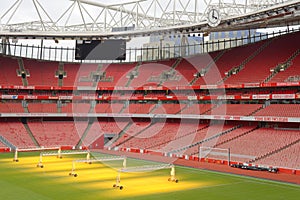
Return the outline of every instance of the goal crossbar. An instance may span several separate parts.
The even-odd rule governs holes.
[[[65,151],[61,152],[60,153],[58,152],[54,153],[56,152],[51,152],[41,153],[42,156],[56,156],[60,157],[62,155],[70,155],[83,154],[87,154],[90,152],[88,151]]]
[[[15,151],[14,157],[13,161],[17,162],[19,161],[18,157],[18,153],[21,152],[27,152],[38,151],[53,150],[60,150],[60,147],[34,147],[32,148],[17,148]]]
[[[174,167],[174,165],[170,164],[162,164],[160,165],[147,165],[135,167],[124,168],[119,170],[119,172],[144,172],[151,171],[155,170],[166,169]]]
[[[127,157],[125,156],[109,156],[105,157],[101,157],[90,159],[84,159],[74,160],[72,164],[72,171],[68,174],[73,176],[76,177],[77,177],[77,173],[75,173],[76,167],[76,163],[89,163],[89,164],[98,162],[113,161],[123,160],[123,168],[126,168],[126,163]]]
[[[209,159],[209,158],[217,160],[226,160],[228,161],[228,165],[230,165],[230,151],[229,147],[228,149],[219,148],[209,147],[201,146],[203,147],[199,147],[199,160],[203,159],[201,158]]]
[[[167,169],[171,169],[170,174],[170,178],[168,178],[168,181],[176,182],[177,184],[178,180],[177,178],[176,180],[175,171],[175,166],[172,164],[161,164],[159,165],[146,165],[135,167],[123,168],[119,170],[118,169],[118,174],[116,178],[116,182],[113,186],[113,187],[123,189],[123,186],[120,184],[121,180],[121,173],[136,172],[147,172],[156,170]]]
[[[85,151],[87,150],[81,151],[70,151],[72,150],[61,151],[61,149],[59,149],[58,152],[41,152],[40,155],[39,161],[37,165],[37,167],[39,167],[43,168],[43,163],[42,158],[46,156],[57,156],[58,158],[62,158],[62,155],[74,155],[87,154],[86,159],[86,160],[90,160],[90,151]]]

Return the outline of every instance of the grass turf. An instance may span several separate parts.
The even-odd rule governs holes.
[[[168,182],[167,180],[170,174],[170,169],[165,169],[156,171],[140,173],[121,173],[121,183],[125,188],[121,190],[111,187],[115,182],[117,174],[117,169],[122,166],[122,161],[115,161],[89,164],[81,163],[76,164],[76,173],[78,173],[78,177],[69,176],[72,166],[73,159],[83,159],[85,155],[66,156],[62,160],[55,157],[43,157],[44,168],[40,168],[36,167],[39,159],[39,153],[19,153],[19,163],[12,162],[13,158],[13,153],[0,154],[0,200],[18,199],[27,200],[70,199],[74,200],[111,199],[132,199],[136,200],[149,199],[170,199],[174,200],[187,199],[194,199],[209,200],[216,199],[229,200],[242,199],[261,200],[265,199],[280,200],[288,200],[299,199],[300,191],[300,186],[296,185],[233,175],[176,166],[176,175],[180,183]],[[132,159],[127,159],[127,167],[137,166],[159,164],[147,161]],[[92,154],[96,156],[102,156],[98,154]]]

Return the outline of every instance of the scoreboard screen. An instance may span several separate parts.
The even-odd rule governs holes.
[[[118,39],[114,40],[76,40],[75,59],[78,60],[125,60],[126,58],[126,41],[121,39]]]

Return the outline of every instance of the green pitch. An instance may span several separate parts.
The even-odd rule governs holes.
[[[169,182],[170,169],[165,169],[151,172],[137,173],[121,173],[121,183],[125,188],[121,190],[111,187],[116,183],[117,169],[122,167],[122,161],[113,161],[102,163],[94,163],[90,165],[85,163],[80,163],[76,164],[76,173],[78,173],[78,177],[69,176],[72,166],[73,159],[84,159],[84,155],[68,156],[61,159],[54,157],[47,157],[43,158],[44,168],[38,168],[39,153],[19,153],[19,162],[13,162],[13,153],[8,154],[0,154],[0,200],[32,200],[69,199],[73,200],[110,199],[124,199],[128,200],[157,199],[188,200],[193,199],[198,200],[211,200],[215,199],[226,200],[239,200],[243,199],[260,200],[294,200],[299,199],[300,193],[300,186],[291,184],[263,180],[234,175],[213,172],[183,167],[176,166],[176,176],[179,180],[179,183]],[[159,164],[157,163],[132,159],[127,159],[127,166],[137,166]],[[100,156],[97,153],[92,155]]]

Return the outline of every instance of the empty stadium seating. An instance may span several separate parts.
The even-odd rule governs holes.
[[[147,114],[151,112],[151,110],[155,109],[156,104],[129,104],[129,106],[121,113],[131,113],[135,114],[133,113],[140,114]]]
[[[90,145],[96,140],[100,137],[105,134],[112,134],[116,135],[118,134],[128,125],[129,121],[127,120],[121,120],[123,119],[117,120],[119,119],[113,120],[107,119],[103,118],[105,119],[99,119],[93,122],[91,125],[90,129],[89,129],[85,138],[83,138],[83,142],[82,142],[84,146],[88,146]]]
[[[254,114],[256,116],[270,116],[287,117],[300,117],[300,105],[298,104],[272,104]]]
[[[1,102],[0,105],[0,113],[24,113],[24,108],[22,106],[21,102],[13,102],[15,103],[7,102]]]
[[[235,48],[227,50],[224,53],[215,63],[216,64],[212,65],[208,71],[203,77],[199,77],[197,81],[193,84],[196,85],[204,85],[209,84],[211,85],[216,84],[220,81],[224,79],[226,71],[227,72],[228,72],[234,68],[237,67],[262,45],[262,42],[258,42],[260,43],[251,44],[243,46],[239,48]],[[218,83],[223,85],[223,82]]]
[[[124,108],[124,104],[120,103],[103,103],[101,104],[96,104],[95,108],[95,112],[98,113],[118,113]]]
[[[133,70],[136,65],[136,63],[129,63],[123,64],[112,64],[104,65],[101,70],[103,72],[105,72],[105,79],[99,81],[98,83],[98,87],[111,87],[120,86],[124,87],[128,81],[127,74]]]
[[[176,134],[176,130],[177,130],[180,124],[178,123],[172,123],[158,122],[152,125],[140,133],[123,144],[124,147],[132,147],[137,148],[144,149],[157,143],[163,141],[167,139],[173,138]],[[141,128],[144,129],[144,127]]]
[[[110,147],[120,147],[144,149],[163,153],[173,151],[177,154],[198,155],[200,145],[226,149],[231,148],[232,160],[240,162],[249,162],[258,159],[255,163],[269,165],[299,168],[298,144],[288,145],[300,138],[297,121],[294,130],[285,130],[270,128],[281,124],[276,122],[256,122],[251,121],[241,122],[206,120],[201,121],[193,119],[185,120],[172,119],[182,115],[212,115],[284,117],[300,118],[300,105],[298,101],[299,86],[281,87],[273,86],[252,88],[235,88],[234,84],[255,83],[263,83],[271,73],[270,69],[286,60],[298,50],[299,33],[287,35],[261,42],[227,50],[193,56],[162,61],[149,62],[110,64],[92,64],[62,63],[32,60],[23,58],[24,69],[28,72],[27,80],[29,88],[0,89],[0,114],[9,114],[7,118],[2,117],[0,121],[0,135],[19,148],[42,146],[47,147],[65,145],[75,146],[79,144],[89,146],[103,135],[113,137]],[[0,56],[0,86],[25,86],[26,82],[16,75],[20,67],[17,59]],[[274,75],[268,82],[298,82],[300,58],[298,54],[292,61],[287,69]],[[59,115],[55,118],[49,117],[33,118],[35,113],[63,113],[64,115],[93,113],[102,114],[120,113],[123,117],[101,117],[89,120],[85,117],[72,119]],[[176,89],[138,90],[130,89],[124,90],[124,86],[134,87],[147,86],[187,86],[192,84],[195,90]],[[264,99],[249,97],[258,94],[271,94],[295,94],[296,99],[280,99],[270,100],[271,105]],[[79,86],[79,90],[47,89],[33,89],[29,86]],[[223,84],[222,80],[227,84],[233,84],[228,88],[222,89],[199,89],[199,85],[212,84]],[[26,101],[28,107],[15,95],[32,95],[50,95],[48,100],[42,100],[29,97]],[[256,55],[236,74],[227,77],[225,73],[240,65],[252,55]],[[226,100],[222,99],[208,100],[198,99],[197,95],[214,95],[218,96],[233,95]],[[135,118],[131,119],[129,114],[154,114],[154,119]],[[173,96],[184,97],[189,95],[196,98],[179,102],[167,99]],[[101,97],[94,102],[86,100],[76,100],[83,96],[92,97]],[[159,114],[178,114],[170,119],[161,119]],[[104,87],[100,90],[91,91],[82,86],[93,86]],[[245,95],[243,100],[231,99],[235,95]],[[199,72],[204,69],[208,70],[203,77],[199,77]],[[64,74],[61,82],[57,76],[58,71]],[[59,96],[73,96],[75,99],[64,99]],[[110,91],[114,86],[123,88]],[[279,152],[271,153],[275,150],[281,148]],[[4,143],[0,143],[0,147],[5,147]],[[144,97],[143,102],[137,97]],[[158,101],[157,97],[165,98]],[[184,116],[192,118],[195,116]],[[29,131],[26,125],[27,120]]]
[[[19,69],[19,65],[18,64],[17,59],[6,57],[0,56],[0,72],[1,70],[0,77],[0,85],[19,85],[17,86],[23,85],[21,78],[17,76],[17,70]]]
[[[55,103],[29,103],[28,105],[28,109],[29,113],[55,113],[59,112],[57,110],[57,104]]]
[[[169,71],[174,63],[175,62],[174,58],[173,60],[163,61],[155,62],[151,63],[145,62],[147,63],[143,63],[138,67],[136,76],[133,78],[129,86],[134,87],[140,87],[149,85],[153,85],[155,86],[159,84],[162,81],[161,76],[162,75],[164,71]]]
[[[93,78],[92,74],[96,72],[98,67],[98,65],[96,64],[81,64],[79,69],[78,70],[76,78],[76,86],[93,86]]]
[[[155,109],[150,113],[157,114],[176,114],[180,112],[180,110],[184,108],[185,106],[186,105],[176,104],[163,104],[161,105],[156,107],[156,109]]]
[[[24,126],[21,122],[15,120],[11,120],[5,121],[1,120],[0,123],[0,135],[2,136],[8,141],[15,146],[19,148],[23,148],[36,147],[36,146],[30,137]]]
[[[65,105],[62,106],[61,111],[63,113],[89,113],[90,109],[90,103],[86,103],[74,102],[73,103],[69,103]]]
[[[300,146],[300,142],[297,143],[284,149],[283,150],[273,154],[272,155],[265,158],[261,159],[256,162],[253,163],[258,164],[259,164],[267,166],[279,167],[295,169],[299,169],[300,167],[300,156],[299,152]]]
[[[299,139],[300,131],[283,130],[279,130],[272,128],[260,128],[240,137],[222,144],[216,146],[219,148],[223,148],[225,149],[230,148],[231,152],[231,160],[247,162],[257,157],[261,156],[286,145],[290,144],[290,143]]]
[[[195,144],[200,142],[208,138],[210,138],[225,131],[229,131],[230,129],[234,128],[234,125],[227,125],[222,123],[219,123],[215,124],[210,124],[210,126],[206,129],[201,129],[199,132],[198,130],[191,144]],[[193,146],[184,150],[182,150],[178,153],[190,155],[193,154],[200,152],[199,151],[199,149],[200,145],[197,145]],[[211,147],[215,145],[218,141],[218,138],[215,138],[205,143],[205,146]]]
[[[55,73],[58,69],[58,62],[53,62],[39,61],[27,59],[23,59],[24,66],[25,70],[28,70],[29,74],[27,78],[28,82],[28,85],[35,86],[45,85],[48,86],[57,86],[58,84],[58,77],[55,77]]]
[[[235,75],[229,77],[225,82],[225,84],[231,84],[254,83],[261,83],[271,74],[270,69],[274,68],[280,63],[285,62],[292,54],[298,50],[298,46],[293,44],[300,42],[299,35],[297,34],[290,34],[281,37],[283,38],[276,38],[271,41],[269,45],[265,47],[265,49],[257,55],[245,65],[243,69]],[[253,76],[253,72],[255,72],[255,76]]]
[[[65,146],[63,145],[71,146],[75,146],[79,141],[84,131],[87,126],[87,122],[81,121],[70,121],[60,120],[48,121],[35,120],[31,121],[28,121],[28,125],[33,134],[35,138],[38,142],[40,146],[48,147]]]
[[[0,141],[0,148],[6,148],[7,146]]]
[[[195,115],[200,114],[204,114],[215,106],[216,105],[210,104],[192,104],[192,105],[185,107],[182,111],[181,109],[181,114],[193,114]]]
[[[270,81],[271,82],[295,82],[300,81],[300,74],[299,70],[300,64],[300,56],[298,55],[292,62],[290,67],[283,71],[279,71]]]
[[[261,104],[223,104],[219,106],[215,108],[214,108],[205,114],[212,115],[233,115],[246,116],[250,115],[254,112],[263,107],[262,106]]]

